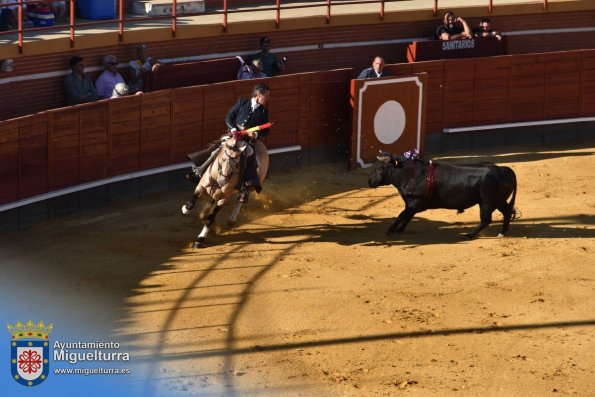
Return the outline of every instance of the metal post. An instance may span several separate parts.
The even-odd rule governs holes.
[[[124,17],[123,8],[123,0],[118,0],[118,25],[119,35],[118,33],[119,38],[119,42],[123,42],[124,24],[124,20],[123,22]]]
[[[491,14],[493,10],[493,0],[489,0],[488,9],[488,13],[490,13]]]
[[[434,16],[437,16],[438,10],[438,0],[434,0],[434,4],[433,11]]]
[[[23,26],[22,21],[23,16],[22,13],[22,0],[18,0],[17,4],[18,6],[18,13],[17,11],[18,19],[17,23],[18,37],[18,41],[19,53],[23,53]]]
[[[331,13],[331,0],[327,0],[327,6],[326,19],[326,23],[328,24],[330,23]]]
[[[385,2],[386,1],[382,0],[381,3],[380,20],[384,20],[385,8]]]
[[[176,37],[177,29],[177,0],[173,0],[172,3],[172,37]]]
[[[543,9],[546,10],[548,9],[548,1],[546,0],[544,0]]]
[[[276,28],[279,28],[280,24],[280,6],[281,0],[276,0],[276,17],[275,21],[276,25]]]
[[[74,49],[75,33],[75,27],[74,29],[75,21],[75,11],[74,0],[69,0],[69,29],[70,47]]]
[[[227,16],[228,18],[228,0],[223,0],[223,32],[225,32],[227,31],[228,21]]]

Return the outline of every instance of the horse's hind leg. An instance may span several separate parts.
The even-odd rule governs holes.
[[[216,205],[212,212],[207,218],[206,222],[201,232],[198,236],[196,240],[193,245],[193,248],[202,248],[206,246],[205,241],[208,234],[213,224],[218,213],[222,206]]]
[[[208,203],[204,205],[202,209],[199,214],[199,219],[205,221],[206,221],[209,215],[212,212],[216,205],[216,201],[212,199],[210,199]]]
[[[232,227],[236,224],[237,218],[240,212],[241,206],[242,208],[243,203],[238,201],[234,207],[230,215],[227,223],[228,227]]]

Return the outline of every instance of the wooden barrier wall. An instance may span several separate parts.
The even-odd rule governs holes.
[[[226,130],[224,119],[228,110],[239,97],[249,97],[256,80],[244,80],[208,85],[174,89],[58,109],[0,123],[0,205],[67,187],[105,178],[187,161],[186,154],[203,148],[205,144],[221,136]],[[299,145],[305,148],[340,142],[348,136],[349,110],[349,84],[353,69],[341,69],[333,71],[293,75],[261,80],[270,86],[271,94],[269,104],[271,120],[275,123],[266,142],[269,148]]]
[[[94,180],[186,161],[185,155],[199,149],[225,132],[224,116],[237,98],[249,96],[256,80],[244,80],[167,90],[49,111],[0,123],[0,204],[6,203]],[[426,133],[440,133],[446,128],[595,116],[595,50],[424,62],[386,66],[396,76],[424,72],[428,73]],[[270,113],[274,125],[266,143],[269,148],[297,145],[307,148],[344,143],[351,134],[349,87],[353,69],[340,69],[332,71],[288,75],[262,80],[271,88]]]
[[[216,83],[235,80],[240,66],[239,60],[235,57],[229,57],[214,60],[198,61],[180,63],[164,64],[157,71],[147,73],[147,88],[150,92],[164,89],[184,87]]]
[[[444,129],[451,128],[533,121],[595,116],[595,50],[585,50],[552,53],[517,55],[464,59],[431,61],[408,64],[387,65],[386,69],[396,76],[407,75],[419,72],[427,72],[429,77],[426,127],[427,133],[439,133]]]

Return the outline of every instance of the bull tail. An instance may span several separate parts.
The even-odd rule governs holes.
[[[516,175],[512,169],[510,170],[513,184],[513,191],[511,199],[509,203],[508,202],[509,210],[510,208],[512,214],[511,217],[511,221],[517,219],[521,218],[521,212],[515,208],[515,203],[517,188],[517,184]]]

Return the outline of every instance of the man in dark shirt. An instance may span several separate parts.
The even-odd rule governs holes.
[[[440,40],[455,40],[471,38],[473,37],[470,27],[464,19],[456,16],[452,11],[447,11],[443,17],[443,24],[439,26],[436,30],[436,38]]]
[[[97,91],[92,81],[88,76],[84,74],[84,65],[83,58],[78,56],[73,56],[70,60],[70,65],[73,72],[64,79],[64,88],[66,96],[67,105],[74,105],[94,101],[98,99]]]
[[[499,40],[503,39],[502,38],[501,34],[491,28],[491,20],[487,18],[483,18],[480,22],[477,28],[473,29],[473,35],[476,37],[495,37]]]
[[[278,75],[283,69],[284,71],[285,63],[282,61],[278,60],[274,54],[270,52],[271,44],[269,37],[261,37],[259,42],[261,50],[260,52],[252,56],[252,59],[257,58],[261,60],[262,64],[262,68],[267,77],[272,77]]]
[[[358,79],[376,78],[389,76],[390,74],[384,70],[385,62],[383,58],[379,56],[376,56],[373,61],[372,67],[365,69],[359,74]]]

